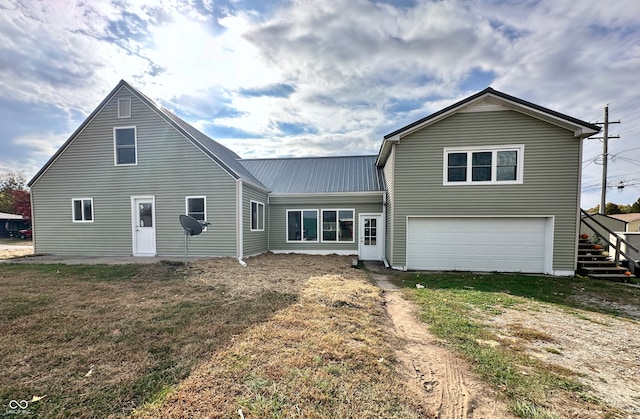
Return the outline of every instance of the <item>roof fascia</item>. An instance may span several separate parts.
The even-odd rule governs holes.
[[[383,141],[376,164],[380,166],[384,166],[393,143],[398,143],[402,138],[444,119],[489,97],[493,98],[507,108],[544,121],[571,131],[576,138],[583,139],[597,133],[602,129],[598,126],[566,115],[498,91],[489,87],[484,90],[432,114],[384,136]]]

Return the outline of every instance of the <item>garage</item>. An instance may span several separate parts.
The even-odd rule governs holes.
[[[506,272],[552,273],[553,217],[408,217],[407,222],[407,269],[414,270],[500,271]]]

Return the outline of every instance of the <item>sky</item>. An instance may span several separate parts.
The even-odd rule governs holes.
[[[29,180],[122,79],[244,158],[327,156],[377,154],[384,135],[489,87],[588,122],[603,122],[605,106],[609,106],[610,121],[621,121],[609,126],[609,144],[607,201],[630,205],[640,197],[640,2],[636,0],[321,0],[173,0],[169,1],[135,0],[0,0],[0,173],[20,170]],[[590,208],[600,202],[602,181],[602,139],[584,140],[582,192],[582,208]]]

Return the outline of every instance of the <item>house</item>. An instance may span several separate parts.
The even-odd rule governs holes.
[[[202,234],[190,242],[191,255],[244,257],[269,251],[280,252],[358,254],[361,259],[382,260],[397,269],[425,269],[539,272],[557,275],[574,274],[576,263],[582,139],[599,132],[599,127],[489,88],[385,136],[378,155],[315,158],[243,159],[137,91],[122,80],[31,180],[35,252],[57,254],[168,256],[183,254],[184,234],[177,217],[183,213],[211,223]]]
[[[628,213],[626,214],[614,214],[610,215],[610,217],[618,220],[624,223],[624,227],[619,230],[614,231],[635,232],[640,232],[640,213]]]
[[[17,237],[18,231],[24,229],[28,227],[28,220],[25,220],[23,216],[15,214],[0,212],[0,237],[8,237],[12,236]]]

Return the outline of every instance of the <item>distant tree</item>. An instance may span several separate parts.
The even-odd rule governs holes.
[[[605,214],[607,215],[618,214],[622,213],[621,209],[619,205],[611,202],[607,202],[605,208]]]
[[[12,213],[21,215],[28,219],[31,218],[30,194],[26,185],[26,179],[21,172],[11,172],[0,175],[0,212]]]
[[[635,213],[640,213],[640,198],[637,199],[632,205],[631,203],[630,212]]]

